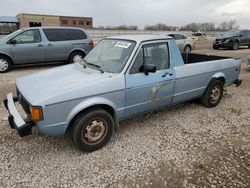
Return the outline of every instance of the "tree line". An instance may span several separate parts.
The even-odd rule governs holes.
[[[144,26],[144,30],[151,30],[170,31],[190,31],[194,32],[201,31],[218,31],[237,30],[239,27],[239,25],[238,25],[236,20],[230,20],[221,23],[217,25],[216,24],[211,22],[197,23],[190,23],[186,25],[180,27],[178,26],[171,26],[163,23],[159,23],[152,25],[148,25]],[[118,30],[138,30],[138,26],[134,25],[122,25],[118,26],[100,26],[94,29]]]

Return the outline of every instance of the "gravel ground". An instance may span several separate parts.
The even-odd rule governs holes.
[[[0,187],[110,187],[239,187],[250,187],[250,72],[245,69],[245,62],[250,49],[242,49],[237,51],[221,50],[216,51],[209,49],[210,41],[199,41],[196,47],[196,53],[216,54],[243,58],[241,77],[243,81],[241,86],[237,88],[230,86],[225,93],[221,103],[215,108],[209,109],[202,106],[196,101],[187,102],[170,108],[161,110],[121,122],[121,129],[115,133],[108,145],[101,149],[92,153],[82,153],[75,149],[67,136],[61,137],[53,137],[43,136],[35,131],[33,135],[23,138],[19,138],[15,130],[10,129],[7,120],[7,113],[1,103],[0,110],[0,123],[1,127],[0,138],[0,148],[1,152],[0,159]],[[0,75],[0,101],[4,98],[8,92],[14,91],[14,83],[16,78],[34,72],[47,69],[56,66],[28,67],[16,69],[8,73]]]

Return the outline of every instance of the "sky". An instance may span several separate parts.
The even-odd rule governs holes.
[[[205,22],[212,22],[216,24],[234,19],[237,21],[241,29],[250,29],[250,16],[249,12],[250,4],[250,0],[0,0],[0,16],[15,16],[20,13],[32,13],[56,15],[75,16],[84,16],[93,17],[93,24],[95,27],[102,26],[133,25],[137,25],[141,29],[146,25],[152,25],[158,23],[162,23],[174,26],[182,26],[194,22],[198,23]]]

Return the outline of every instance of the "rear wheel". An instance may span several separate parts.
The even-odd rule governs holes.
[[[217,80],[212,80],[207,87],[206,90],[201,99],[202,104],[207,107],[209,108],[217,106],[221,100],[223,95],[223,83],[221,81]]]
[[[187,45],[186,47],[185,45],[184,52],[185,53],[190,53],[191,51],[191,46]]]
[[[11,61],[7,58],[3,56],[0,56],[0,73],[4,73],[9,71],[11,67]]]
[[[235,42],[232,47],[233,50],[238,50],[239,48],[239,43],[237,42]]]
[[[75,146],[81,151],[86,151],[91,152],[99,149],[105,145],[107,144],[107,143],[110,139],[112,135],[114,126],[114,122],[112,117],[109,113],[104,110],[100,109],[92,109],[92,110],[82,114],[75,120],[71,129],[71,138]]]
[[[69,61],[70,63],[74,63],[83,61],[83,60],[85,56],[86,55],[82,52],[78,51],[74,52],[70,55]]]

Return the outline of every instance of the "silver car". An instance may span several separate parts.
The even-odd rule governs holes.
[[[193,47],[193,43],[192,39],[188,38],[189,37],[183,34],[175,33],[171,33],[173,34],[168,34],[168,36],[170,36],[175,39],[176,42],[181,52],[188,53],[190,53],[194,46]]]
[[[0,73],[3,73],[9,71],[11,67],[14,67],[22,65],[34,64],[52,62],[58,62],[68,61],[72,63],[80,60],[84,58],[87,53],[93,48],[93,41],[87,32],[82,29],[78,28],[60,27],[35,27],[29,28],[21,29],[7,36],[0,40]]]

